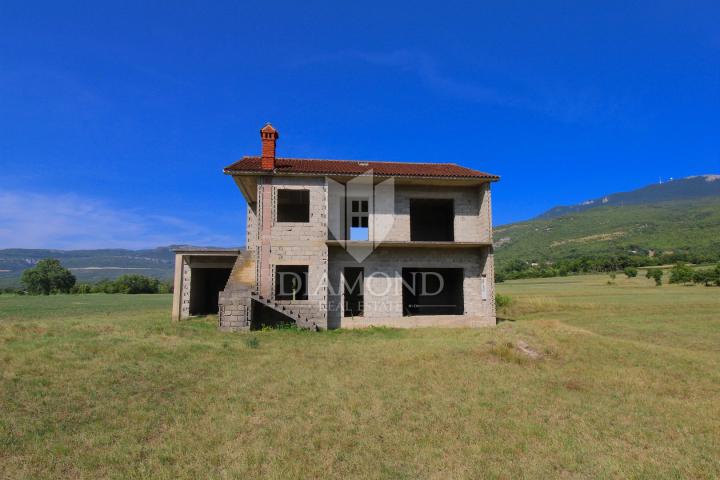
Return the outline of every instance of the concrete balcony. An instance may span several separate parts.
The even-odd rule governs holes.
[[[364,241],[342,240],[327,240],[325,244],[329,247],[339,247],[346,248],[350,247],[367,248],[428,248],[457,249],[480,248],[492,246],[492,242],[466,242],[444,241],[384,241],[380,242]]]

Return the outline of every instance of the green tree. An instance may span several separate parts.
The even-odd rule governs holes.
[[[25,270],[22,275],[21,281],[29,293],[34,294],[69,293],[75,284],[76,280],[75,276],[67,269],[62,266],[59,260],[50,258],[41,260],[33,268]]]
[[[720,264],[713,269],[698,270],[694,273],[693,280],[694,283],[700,283],[706,286],[720,286]]]
[[[118,293],[134,294],[147,293],[158,293],[160,284],[159,280],[141,275],[123,275],[114,280],[115,288]]]
[[[714,282],[714,271],[707,269],[705,270],[698,270],[694,272],[692,282],[698,284],[703,284],[706,286],[711,286]]]
[[[678,263],[671,269],[669,282],[674,284],[681,283],[690,283],[693,281],[694,273],[693,269],[683,263]]]
[[[624,272],[625,274],[628,278],[632,278],[637,277],[638,273],[638,269],[635,267],[629,266],[624,268]]]
[[[648,269],[646,274],[646,278],[653,279],[655,282],[656,286],[661,286],[662,284],[663,271],[659,269],[655,268],[656,269]]]
[[[118,293],[114,282],[108,279],[103,279],[94,284],[92,290],[93,293],[107,293],[109,294]]]
[[[93,290],[93,286],[87,283],[79,283],[81,284],[77,284],[72,288],[71,293],[78,294],[87,294],[92,293]]]

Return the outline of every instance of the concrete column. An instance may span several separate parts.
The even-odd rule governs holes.
[[[182,299],[183,279],[183,265],[184,259],[182,254],[176,254],[175,258],[174,281],[172,311],[172,321],[180,321],[180,316]]]
[[[261,187],[261,203],[258,228],[260,233],[260,256],[259,260],[260,264],[259,293],[265,298],[272,298],[272,274],[270,261],[273,218],[272,215],[272,186],[271,177],[263,177]]]

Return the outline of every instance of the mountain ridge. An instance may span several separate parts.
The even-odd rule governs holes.
[[[160,247],[136,250],[124,249],[90,249],[72,250],[50,249],[24,249],[20,248],[0,249],[0,287],[12,287],[19,286],[21,273],[26,269],[33,267],[38,261],[44,258],[57,258],[63,265],[71,270],[79,282],[94,282],[104,279],[113,279],[121,275],[131,273],[140,274],[164,280],[173,279],[175,255],[173,250],[179,248],[188,248],[188,245],[171,245]]]
[[[583,258],[656,257],[672,261],[682,258],[704,259],[708,261],[720,261],[720,175],[699,175],[642,187],[632,191],[609,194],[596,200],[570,206],[555,207],[530,220],[495,227],[495,257],[500,269],[514,262],[540,265]]]
[[[499,267],[517,260],[528,263],[551,263],[559,260],[586,257],[619,256],[660,256],[666,254],[687,253],[720,259],[720,175],[709,174],[688,177],[659,184],[648,185],[631,191],[614,193],[575,205],[555,207],[532,219],[499,226],[494,229],[495,241],[495,257]],[[18,286],[22,271],[33,266],[39,259],[51,257],[58,259],[75,274],[79,282],[95,282],[102,279],[112,279],[126,273],[137,273],[165,280],[172,278],[174,270],[174,249],[188,246],[172,245],[140,250],[116,249],[94,249],[74,250],[13,248],[0,250],[0,286]]]
[[[613,206],[636,205],[669,201],[680,201],[707,197],[720,196],[720,175],[712,174],[705,174],[686,177],[662,183],[647,185],[634,190],[612,193],[574,205],[562,206],[556,206],[530,220],[545,220],[604,206]]]

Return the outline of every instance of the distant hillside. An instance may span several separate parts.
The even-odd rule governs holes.
[[[650,185],[633,191],[610,194],[593,200],[589,200],[578,205],[568,206],[559,206],[551,209],[536,218],[536,220],[543,220],[560,217],[572,213],[578,213],[591,209],[606,206],[623,206],[649,204],[664,202],[669,202],[693,200],[708,197],[720,197],[720,175],[701,175],[671,181],[664,183]]]
[[[543,263],[586,256],[621,255],[649,256],[676,253],[687,253],[712,256],[716,258],[720,255],[720,176],[699,176],[650,186],[631,192],[612,194],[595,201],[568,207],[557,207],[532,220],[498,227],[494,233],[497,261],[500,268],[514,260]]]
[[[141,250],[107,249],[95,250],[76,250],[70,251],[38,249],[10,249],[0,250],[0,286],[19,286],[19,278],[24,270],[33,266],[40,260],[44,258],[55,258],[60,260],[62,264],[73,272],[80,282],[93,282],[103,279],[112,279],[124,274],[135,273],[162,279],[172,279],[174,267],[174,254],[171,247],[160,247],[155,249]]]

